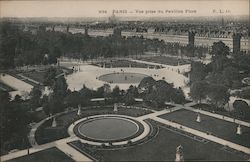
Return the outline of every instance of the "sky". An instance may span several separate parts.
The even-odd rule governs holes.
[[[249,0],[216,0],[174,0],[128,0],[65,0],[61,1],[57,0],[37,0],[21,1],[23,0],[15,1],[14,0],[2,1],[0,0],[0,17],[107,17],[111,15],[114,10],[116,11],[115,15],[122,17],[159,17],[192,16],[207,16],[230,15],[249,15]]]

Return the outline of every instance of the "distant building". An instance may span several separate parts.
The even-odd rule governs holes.
[[[155,32],[155,28],[148,28],[147,31],[148,34],[154,34]]]
[[[195,32],[191,31],[189,31],[188,34],[188,45],[192,46],[193,47],[194,46],[195,36]]]
[[[240,49],[241,45],[240,47],[241,43],[241,34],[237,33],[234,33],[233,36],[233,53],[237,53],[240,52]]]

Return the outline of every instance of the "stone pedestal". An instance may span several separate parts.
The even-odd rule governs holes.
[[[176,155],[175,162],[183,162],[184,160],[183,148],[181,145],[177,147],[176,150]]]
[[[82,106],[78,105],[78,109],[77,114],[78,116],[81,115],[81,107]]]
[[[242,134],[242,130],[240,125],[238,125],[236,134],[241,135]]]
[[[118,107],[116,103],[114,105],[114,110],[112,111],[117,112],[118,111]]]
[[[52,127],[56,127],[57,125],[55,118],[54,116],[52,123]]]
[[[199,122],[201,122],[201,118],[199,113],[198,113],[196,121]]]

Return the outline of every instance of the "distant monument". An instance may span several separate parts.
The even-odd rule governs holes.
[[[197,113],[197,117],[196,121],[198,122],[202,122],[201,121],[200,113]]]
[[[52,123],[52,127],[56,127],[57,125],[55,118],[54,116]]]
[[[79,103],[78,108],[77,115],[80,116],[81,114],[81,105]]]
[[[113,12],[112,14],[108,19],[108,23],[115,24],[119,22],[119,21]]]
[[[88,35],[88,27],[85,27],[84,29],[84,33],[87,37]]]
[[[183,148],[180,144],[176,149],[176,157],[175,162],[183,162],[184,160]]]
[[[241,135],[242,133],[241,125],[238,125],[236,134]]]
[[[114,110],[112,111],[117,112],[118,111],[118,107],[117,103],[114,103]]]

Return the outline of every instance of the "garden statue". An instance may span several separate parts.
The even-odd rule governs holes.
[[[118,108],[117,103],[114,103],[114,110],[112,111],[117,112],[118,110]]]
[[[200,113],[197,113],[197,117],[196,121],[198,122],[202,122],[201,121]]]
[[[79,103],[78,108],[77,115],[80,116],[81,114],[81,105]]]
[[[175,162],[183,162],[184,160],[183,148],[180,144],[176,149],[176,157]]]
[[[241,125],[238,125],[236,134],[241,135],[242,133]]]
[[[56,127],[57,125],[55,118],[54,116],[52,123],[52,127]]]

